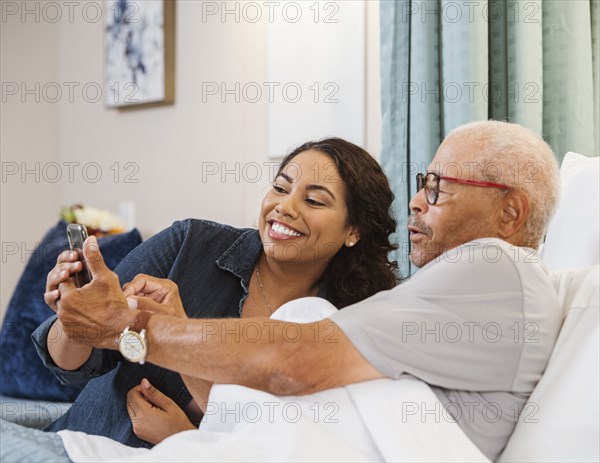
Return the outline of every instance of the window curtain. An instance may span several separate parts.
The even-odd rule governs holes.
[[[398,220],[397,241],[400,247],[395,256],[405,277],[413,271],[408,260],[409,241],[406,229],[409,199],[415,190],[415,173],[425,172],[439,144],[451,130],[466,122],[493,119],[519,123],[539,133],[552,146],[560,161],[566,152],[573,151],[590,156],[598,156],[600,150],[599,79],[599,2],[595,0],[510,1],[506,0],[470,1],[442,0],[415,1],[407,0],[381,0],[380,6],[383,138],[381,162],[391,181],[396,197],[395,210]]]

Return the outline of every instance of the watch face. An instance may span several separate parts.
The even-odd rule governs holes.
[[[144,359],[146,354],[146,346],[145,342],[137,332],[126,332],[121,337],[119,344],[119,350],[124,357],[129,361],[134,362],[138,362]]]

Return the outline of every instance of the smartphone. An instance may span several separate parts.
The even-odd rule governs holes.
[[[70,249],[77,252],[80,261],[82,262],[83,266],[81,271],[75,274],[74,279],[77,286],[81,287],[90,282],[92,278],[83,255],[83,244],[88,235],[86,227],[79,224],[69,224],[67,227],[67,233]]]

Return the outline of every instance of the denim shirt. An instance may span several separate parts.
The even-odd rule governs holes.
[[[239,229],[203,220],[188,219],[180,221],[141,244],[128,255],[115,270],[122,285],[141,273],[169,279],[177,283],[182,302],[189,318],[216,318],[239,317],[247,295],[251,276],[262,249],[259,233],[253,229]],[[65,371],[56,366],[48,353],[47,342],[50,327],[55,320],[56,315],[38,327],[32,338],[44,365],[52,371],[63,384],[86,385],[68,412],[47,427],[47,431],[71,430],[106,436],[130,446],[139,447],[151,447],[150,443],[144,441],[135,436],[127,410],[126,401],[127,392],[146,378],[158,389],[175,401],[179,407],[185,408],[192,398],[178,373],[147,363],[141,365],[125,361],[118,351],[94,349],[88,361],[76,371]]]

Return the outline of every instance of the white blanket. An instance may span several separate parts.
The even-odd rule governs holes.
[[[128,447],[104,437],[69,431],[59,432],[69,456],[74,462],[113,461],[379,461],[476,461],[485,462],[489,461],[468,438],[451,418],[430,388],[424,383],[407,376],[398,380],[384,379],[360,383],[299,397],[281,397],[237,385],[216,385],[212,388],[206,415],[199,429],[180,433],[170,437],[150,450]],[[283,305],[272,318],[299,322],[322,319],[335,309],[322,299],[305,298]]]

